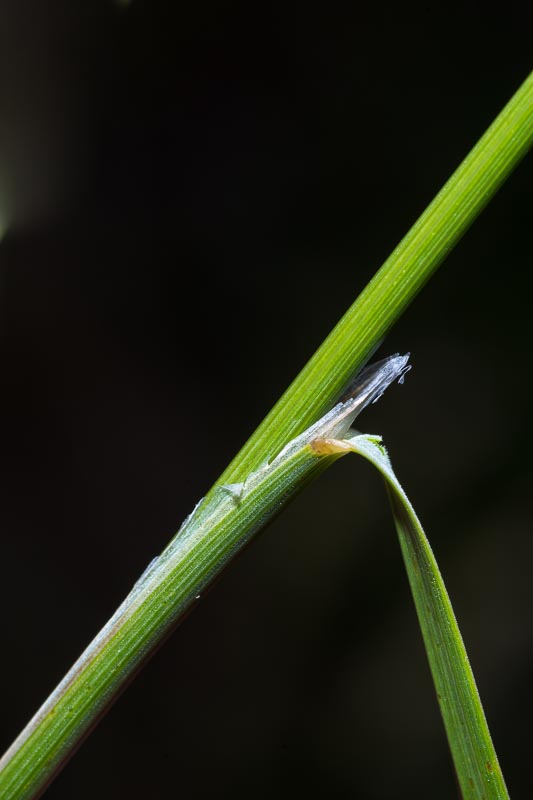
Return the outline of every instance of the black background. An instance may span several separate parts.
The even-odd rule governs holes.
[[[0,215],[9,229],[0,246],[2,319],[1,582],[2,627],[0,749],[6,747],[219,473],[528,73],[531,32],[524,18],[486,20],[473,6],[454,19],[433,5],[375,11],[329,6],[316,13],[290,5],[133,3],[3,0],[0,6]],[[51,798],[274,797],[447,798],[457,796],[453,773],[381,480],[364,463],[346,458],[303,493],[235,563],[110,712],[46,794]],[[399,476],[424,522],[450,589],[511,793],[527,796],[531,739],[532,610],[530,313],[532,288],[530,257],[531,163],[524,162],[391,333],[380,353],[411,350],[414,371],[359,420],[361,429],[383,434]]]

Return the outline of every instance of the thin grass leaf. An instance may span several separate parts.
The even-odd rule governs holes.
[[[348,447],[371,462],[384,477],[407,572],[454,763],[464,800],[505,800],[508,796],[503,776],[492,741],[470,664],[448,594],[431,547],[415,512],[393,471],[387,452],[381,444],[380,436],[358,435],[338,444],[339,447]]]

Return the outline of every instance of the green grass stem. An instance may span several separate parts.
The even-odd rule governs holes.
[[[256,430],[218,481],[240,481],[267,457],[279,451],[284,444],[305,429],[331,406],[352,377],[371,355],[387,333],[528,151],[533,143],[533,73],[531,73],[359,296]]]

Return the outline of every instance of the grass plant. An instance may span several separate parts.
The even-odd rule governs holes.
[[[335,402],[393,325],[529,149],[533,139],[533,74],[525,81],[378,272],[160,556],[145,571],[129,595],[0,761],[0,798],[12,800],[39,796],[143,663],[226,564],[294,493],[346,452],[357,451],[375,465],[386,479],[402,549],[461,787],[465,798],[503,798],[507,795],[463,645],[443,583],[418,520],[392,472],[391,465],[376,438],[354,434],[350,427],[356,413],[405,368],[405,361],[390,359],[376,370],[365,373],[364,383],[343,403]]]

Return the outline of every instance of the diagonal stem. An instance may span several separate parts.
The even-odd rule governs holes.
[[[257,429],[221,477],[220,482],[241,480],[267,457],[279,451],[285,443],[306,428],[332,405],[351,378],[370,356],[376,347],[473,222],[528,151],[533,142],[533,73],[531,73],[349,309]]]

